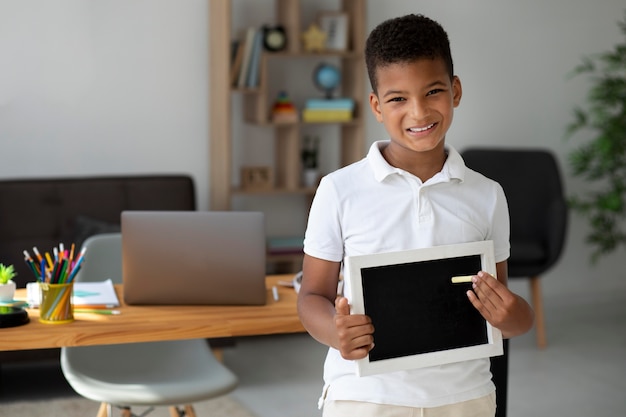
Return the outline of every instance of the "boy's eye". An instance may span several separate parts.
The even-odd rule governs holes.
[[[404,101],[406,100],[402,97],[394,97],[390,99],[389,98],[388,102],[399,102]]]
[[[434,90],[430,90],[427,94],[427,96],[433,95],[439,93],[443,91],[442,89],[432,89]]]

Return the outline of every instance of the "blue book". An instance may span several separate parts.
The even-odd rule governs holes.
[[[324,110],[333,109],[344,109],[352,110],[355,104],[353,99],[349,98],[337,98],[335,99],[308,99],[306,102],[306,108],[311,109],[326,109]]]
[[[269,253],[275,254],[284,253],[298,253],[302,252],[303,248],[303,237],[270,237],[267,242],[268,248]]]
[[[246,87],[247,83],[247,76],[249,72],[249,68],[251,63],[251,58],[255,34],[256,34],[256,29],[253,27],[249,27],[245,32],[243,40],[243,53],[241,66],[237,81],[237,87],[242,88]]]
[[[250,61],[250,65],[248,69],[246,87],[250,88],[254,88],[259,86],[260,71],[260,65],[262,46],[262,39],[263,37],[261,28],[255,32],[252,47]]]

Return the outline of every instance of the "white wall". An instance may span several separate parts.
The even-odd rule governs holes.
[[[208,7],[205,0],[172,1],[168,0],[56,0],[52,2],[39,0],[0,0],[0,134],[2,158],[0,173],[1,178],[56,176],[74,176],[119,173],[190,173],[195,178],[200,206],[206,208],[208,196],[208,42],[207,27]]]
[[[200,209],[208,208],[208,13],[207,0],[55,0],[0,0],[0,178],[126,173],[180,172],[193,174],[196,182]],[[411,12],[423,13],[441,22],[450,35],[456,71],[463,83],[464,95],[447,140],[460,150],[469,145],[544,146],[554,149],[563,165],[568,193],[580,191],[580,183],[567,178],[566,155],[575,144],[563,141],[563,131],[570,118],[571,108],[585,96],[585,80],[565,78],[582,56],[609,49],[622,38],[616,23],[624,14],[624,0],[552,0],[548,1],[456,0],[441,1],[368,0],[368,31],[384,19]],[[593,268],[588,265],[587,249],[583,243],[586,226],[578,216],[572,216],[566,252],[559,265],[544,278],[545,295],[589,290],[626,290],[626,273],[619,255],[610,256]],[[372,117],[367,122],[367,144],[386,135]]]
[[[584,78],[568,78],[568,73],[579,63],[582,56],[609,50],[623,38],[616,23],[623,17],[626,6],[622,0],[604,0],[597,2],[561,0],[540,1],[462,0],[408,2],[401,0],[388,0],[384,2],[369,1],[368,29],[386,19],[408,13],[422,13],[442,23],[449,35],[456,72],[463,84],[463,96],[452,127],[447,136],[447,141],[459,150],[472,145],[488,145],[528,147],[541,146],[554,150],[562,166],[567,194],[585,192],[579,180],[572,180],[567,164],[567,155],[578,142],[564,140],[565,127],[571,120],[572,108],[583,101],[588,85]],[[624,249],[604,259],[595,268],[589,265],[588,249],[584,244],[587,225],[579,215],[572,214],[565,254],[555,268],[545,275],[543,285],[546,295],[594,290],[626,291],[626,273],[623,268]],[[368,141],[386,136],[382,127],[371,117],[367,124]],[[514,289],[524,295],[528,293],[525,281],[512,281]]]

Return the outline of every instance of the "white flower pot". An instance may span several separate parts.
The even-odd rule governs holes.
[[[302,177],[303,185],[306,187],[316,187],[319,179],[319,171],[316,169],[304,169],[303,174],[303,179]]]
[[[10,280],[5,284],[0,284],[0,301],[11,301],[14,299],[14,295],[16,290],[16,284],[14,281]]]

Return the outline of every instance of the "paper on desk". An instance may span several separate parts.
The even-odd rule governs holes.
[[[119,306],[119,300],[115,292],[111,279],[95,282],[74,282],[72,302],[75,307],[82,306],[100,306],[115,307]],[[27,300],[31,307],[39,307],[41,295],[39,288],[39,283],[33,282],[27,284]]]

